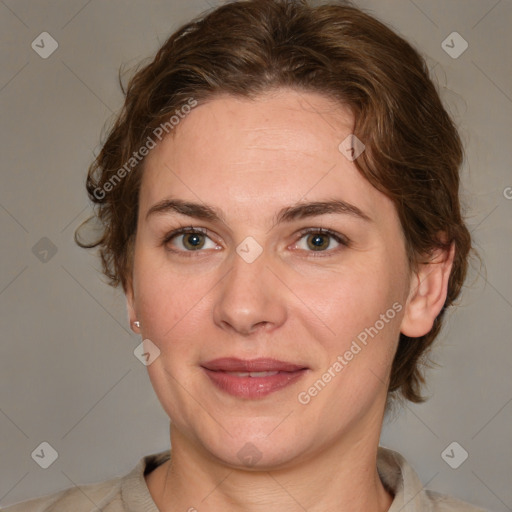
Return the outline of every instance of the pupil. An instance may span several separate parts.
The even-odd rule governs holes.
[[[315,248],[322,248],[324,245],[325,247],[325,237],[322,235],[314,235],[312,239],[312,243]]]
[[[201,242],[200,235],[196,234],[191,234],[188,236],[188,240],[187,240],[190,245],[194,247],[197,247],[201,245]]]

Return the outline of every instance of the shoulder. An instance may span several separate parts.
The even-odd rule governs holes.
[[[158,512],[145,481],[145,475],[170,458],[170,450],[144,456],[129,473],[121,477],[117,477],[98,483],[76,486],[51,494],[18,503],[2,509],[1,512],[88,512],[100,510],[104,512],[127,512],[131,510],[143,510],[147,512]]]
[[[121,478],[115,478],[99,483],[72,487],[58,492],[21,502],[3,509],[2,512],[66,512],[71,510],[74,512],[89,512],[97,507],[106,512],[119,512],[124,511],[121,499],[120,486]]]
[[[425,493],[432,506],[432,510],[436,512],[486,512],[484,509],[460,500],[434,491],[426,490]]]
[[[485,510],[455,498],[433,491],[426,489],[420,480],[418,475],[401,454],[395,451],[379,446],[377,463],[379,475],[385,487],[395,496],[389,512],[486,512]]]

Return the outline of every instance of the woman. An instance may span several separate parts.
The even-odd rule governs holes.
[[[385,410],[398,398],[421,402],[421,358],[438,335],[445,310],[457,298],[464,280],[471,240],[460,213],[458,193],[462,149],[458,134],[430,79],[424,61],[410,45],[378,21],[354,7],[336,4],[319,6],[284,0],[252,0],[225,4],[179,29],[129,84],[124,108],[88,175],[87,188],[104,228],[100,239],[80,245],[99,248],[106,276],[125,291],[132,329],[144,339],[142,358],[161,404],[171,419],[170,439],[172,450],[144,457],[129,475],[102,483],[72,489],[10,507],[11,512],[39,510],[174,511],[260,510],[311,511],[468,511],[481,509],[424,489],[415,472],[399,454],[378,445]]]

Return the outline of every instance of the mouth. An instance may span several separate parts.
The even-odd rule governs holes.
[[[252,399],[262,398],[272,393],[282,389],[294,383],[308,371],[307,367],[287,362],[266,358],[262,358],[250,360],[245,360],[234,358],[222,358],[206,362],[200,366],[215,386],[222,391],[239,398]]]

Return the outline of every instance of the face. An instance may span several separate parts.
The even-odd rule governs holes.
[[[130,315],[141,322],[141,334],[160,350],[160,355],[148,367],[151,382],[172,423],[172,427],[188,445],[228,465],[242,466],[249,456],[256,467],[283,467],[349,441],[378,440],[391,363],[395,353],[411,281],[401,227],[393,203],[365,180],[338,145],[350,134],[353,121],[350,112],[320,95],[284,89],[252,101],[224,96],[195,107],[176,129],[173,138],[168,137],[148,155],[142,179],[132,281],[127,295]]]

